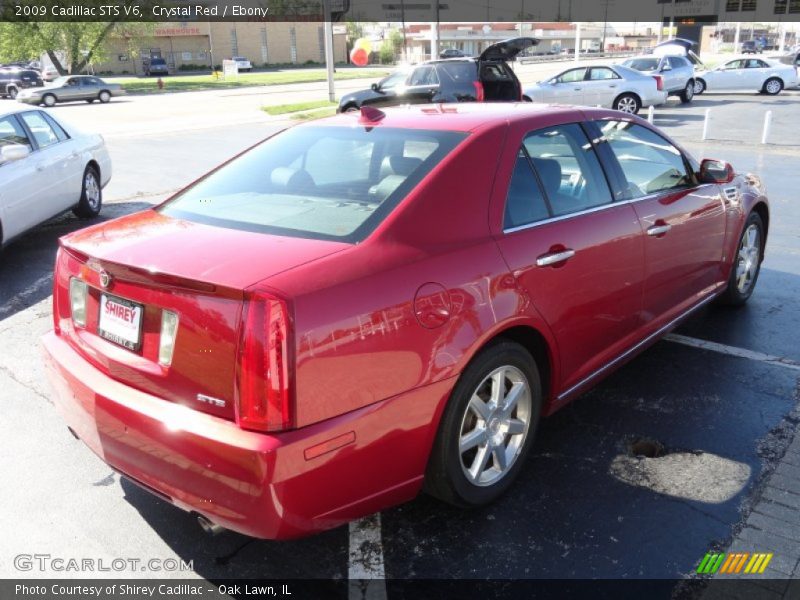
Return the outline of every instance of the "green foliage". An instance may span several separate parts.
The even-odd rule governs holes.
[[[382,43],[378,52],[379,56],[379,60],[381,64],[391,64],[394,62],[395,54],[395,47],[390,39],[385,39]]]

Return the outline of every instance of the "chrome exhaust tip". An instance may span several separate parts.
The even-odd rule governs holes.
[[[212,535],[216,535],[220,533],[226,529],[220,525],[213,522],[206,517],[202,515],[198,515],[197,519],[198,523],[205,533]]]

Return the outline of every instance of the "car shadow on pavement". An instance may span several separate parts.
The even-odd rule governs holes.
[[[34,228],[14,240],[0,252],[0,321],[35,304],[51,295],[54,261],[60,237],[74,231],[130,213],[149,208],[152,204],[145,202],[124,202],[104,205],[99,217],[91,220],[83,220],[76,217],[69,211]]]

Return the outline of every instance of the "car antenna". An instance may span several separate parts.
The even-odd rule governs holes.
[[[383,119],[386,115],[384,112],[376,108],[368,106],[362,106],[360,110],[360,114],[359,123],[374,123],[378,122]]]

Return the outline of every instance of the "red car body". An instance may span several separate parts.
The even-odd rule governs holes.
[[[466,136],[359,244],[271,235],[194,222],[147,210],[68,235],[61,240],[54,281],[54,329],[42,339],[57,406],[73,432],[114,469],[165,499],[227,528],[260,538],[291,538],[320,531],[413,498],[421,489],[441,415],[459,375],[480,349],[500,335],[523,343],[536,358],[544,385],[543,416],[555,412],[726,288],[745,218],[755,209],[768,222],[768,208],[761,184],[754,176],[739,176],[727,185],[703,184],[548,220],[535,227],[504,231],[504,207],[519,146],[527,132],[565,123],[633,122],[654,131],[644,120],[612,111],[531,105],[468,105],[388,109],[384,118],[348,114],[301,127],[343,126],[467,132]],[[270,431],[251,430],[238,404],[251,329],[259,327],[255,306],[274,318],[273,379],[271,402],[287,407]],[[132,352],[96,335],[99,296],[104,289],[144,305],[141,347]],[[179,314],[178,346],[171,366],[157,363],[161,308]],[[75,326],[70,313],[70,278],[79,278],[89,285],[85,327]],[[568,248],[575,251],[573,258],[538,268],[536,259]],[[647,235],[648,227],[671,225],[667,235]]]

